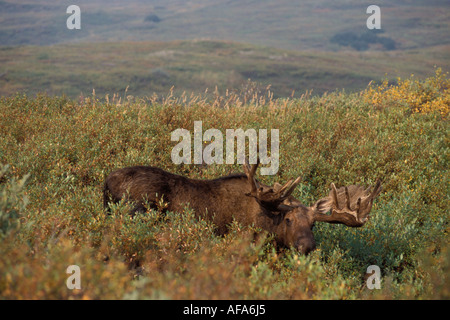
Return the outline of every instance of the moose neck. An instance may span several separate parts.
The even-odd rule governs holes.
[[[261,213],[259,214],[257,222],[258,226],[269,232],[274,233],[280,233],[281,223],[282,222],[286,213],[285,211],[277,212],[276,213],[263,208],[261,208]]]

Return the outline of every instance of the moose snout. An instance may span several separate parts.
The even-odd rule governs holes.
[[[303,237],[299,237],[295,243],[295,247],[303,254],[306,255],[315,249],[316,245],[315,241],[313,237],[301,236]]]

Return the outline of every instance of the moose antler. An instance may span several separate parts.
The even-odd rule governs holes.
[[[247,176],[249,182],[251,186],[251,191],[245,195],[255,197],[258,202],[262,205],[273,208],[279,206],[283,201],[289,197],[301,180],[301,176],[296,179],[291,179],[283,185],[276,184],[273,188],[266,186],[261,186],[255,177],[256,170],[259,164],[259,158],[256,164],[252,165],[251,168],[246,158],[244,166],[244,171]]]
[[[328,197],[320,200],[313,206],[315,210],[314,216],[314,220],[332,223],[339,223],[344,224],[350,227],[362,227],[368,219],[369,214],[371,210],[374,198],[381,192],[381,181],[379,179],[371,192],[371,187],[366,189],[358,185],[352,185],[336,189],[334,183],[331,184],[331,190]],[[329,210],[331,211],[331,215],[323,214]]]

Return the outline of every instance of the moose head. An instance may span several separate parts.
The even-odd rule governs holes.
[[[277,241],[284,246],[293,246],[306,255],[316,247],[312,230],[315,222],[323,222],[343,224],[350,227],[362,227],[367,221],[375,198],[381,191],[381,183],[379,179],[373,188],[365,188],[359,185],[353,185],[337,188],[331,182],[331,189],[328,196],[319,200],[311,206],[305,206],[291,195],[302,178],[291,179],[283,185],[275,183],[273,187],[261,184],[255,177],[258,163],[251,167],[247,162],[243,167],[251,187],[251,191],[245,195],[255,198],[261,207],[266,219],[262,227],[277,234]]]

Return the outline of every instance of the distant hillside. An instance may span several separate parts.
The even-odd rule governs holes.
[[[338,1],[316,0],[293,1],[289,0],[270,1],[266,0],[191,0],[131,0],[127,1],[113,0],[79,1],[23,0],[0,0],[0,43],[4,45],[45,45],[72,42],[161,41],[208,39],[243,42],[274,47],[297,50],[346,50],[353,45],[343,46],[332,39],[337,35],[347,34],[354,38],[360,38],[360,42],[371,42],[372,33],[367,33],[366,21],[369,16],[366,12],[367,7],[375,3],[365,0],[342,0]],[[450,44],[450,2],[446,0],[380,0],[375,2],[381,9],[381,26],[383,33],[379,39],[382,43],[386,42],[398,49],[423,48],[438,45]],[[81,10],[81,30],[67,30],[66,21],[69,16],[66,12],[67,6],[77,4]],[[384,50],[376,42],[364,49],[371,50]]]
[[[449,54],[450,46],[442,46],[419,50],[323,52],[314,50],[298,52],[246,44],[217,41],[174,41],[172,42],[143,42],[87,43],[46,46],[0,47],[0,95],[9,95],[19,91],[31,94],[38,92],[46,92],[59,95],[64,93],[69,96],[90,95],[94,89],[98,96],[117,93],[123,97],[127,88],[126,95],[145,97],[155,94],[166,95],[173,86],[175,94],[207,91],[212,93],[217,85],[221,95],[227,90],[243,90],[249,86],[248,79],[259,84],[251,84],[253,90],[265,90],[269,84],[275,97],[295,95],[299,96],[307,91],[313,90],[313,95],[344,88],[348,91],[363,89],[373,80],[378,81],[385,77],[395,80],[397,76],[407,77],[413,72],[418,78],[434,74],[434,66],[442,67],[445,72],[450,70]]]

